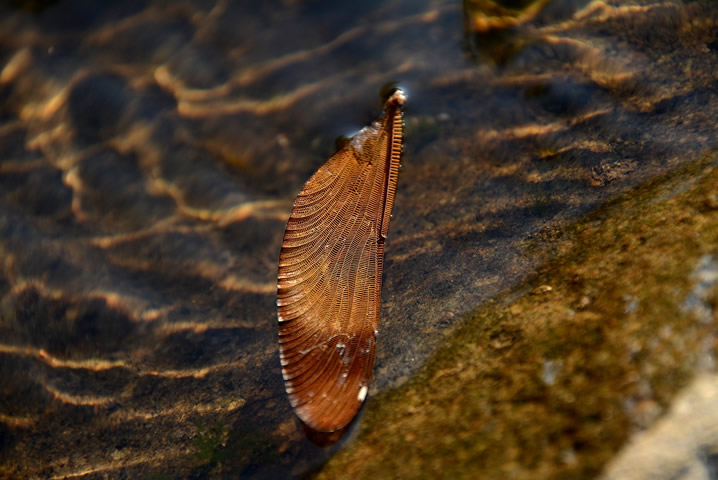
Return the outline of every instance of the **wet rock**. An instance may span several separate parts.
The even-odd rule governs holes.
[[[214,87],[218,87],[229,80],[229,76],[223,64],[223,58],[212,50],[193,45],[187,45],[178,52],[171,60],[168,65],[168,69],[173,76],[187,88],[194,89],[208,89]]]
[[[71,188],[65,184],[62,171],[53,168],[42,167],[24,171],[14,171],[0,172],[0,195],[9,203],[14,205],[19,209],[40,217],[53,216],[59,218],[68,218],[71,213],[71,205],[73,193]]]
[[[425,479],[441,475],[453,478],[474,478],[478,472],[490,478],[504,476],[508,465],[514,478],[580,478],[596,478],[608,462],[603,479],[709,478],[715,463],[717,402],[714,358],[718,347],[715,334],[718,318],[713,308],[718,292],[712,253],[718,233],[718,215],[702,216],[701,197],[714,189],[718,176],[714,156],[705,172],[700,164],[626,195],[577,224],[567,238],[555,238],[561,252],[529,284],[486,304],[449,337],[437,354],[403,386],[380,395],[367,408],[364,429],[355,443],[333,457],[314,478],[332,478],[341,472],[356,478],[369,478],[379,473]],[[527,295],[551,284],[551,295]],[[674,217],[687,219],[679,226],[670,222]],[[669,198],[664,193],[681,189],[680,194]],[[703,309],[688,308],[686,304],[700,303]],[[651,228],[650,239],[642,226]]]
[[[68,100],[70,115],[79,138],[90,143],[108,140],[119,133],[126,124],[127,108],[131,100],[131,94],[124,78],[110,73],[89,76],[82,80],[74,86]]]
[[[52,355],[73,358],[106,354],[122,349],[127,337],[134,329],[132,321],[121,312],[109,308],[101,299],[76,302],[44,298],[38,291],[28,290],[15,298],[15,317],[9,320],[10,324],[3,325],[4,338],[15,343],[29,345],[45,350]]]
[[[104,226],[109,231],[135,230],[150,227],[174,214],[176,205],[169,195],[149,193],[152,185],[141,168],[135,155],[123,155],[111,149],[104,149],[80,161],[72,174],[77,190],[77,213],[85,223]]]
[[[149,16],[138,15],[123,24],[123,28],[109,31],[106,36],[101,37],[101,45],[107,50],[108,60],[113,60],[120,64],[124,63],[152,65],[160,65],[174,57],[192,38],[195,33],[195,29],[191,21],[181,15],[175,15],[167,11],[166,15]]]

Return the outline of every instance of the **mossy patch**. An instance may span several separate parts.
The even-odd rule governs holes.
[[[195,425],[197,429],[197,435],[192,443],[195,450],[194,455],[199,464],[214,467],[220,464],[228,458],[228,450],[225,448],[229,434],[228,430],[221,422],[215,422],[214,424],[207,426],[197,423]]]
[[[633,432],[652,423],[699,368],[709,368],[715,354],[718,288],[713,284],[697,292],[696,272],[701,264],[718,259],[718,209],[714,200],[718,181],[716,155],[629,192],[558,235],[553,231],[526,249],[551,249],[554,259],[525,285],[482,306],[457,329],[434,357],[407,385],[373,398],[363,419],[362,431],[355,443],[332,458],[316,478],[477,478],[553,479],[586,478],[596,475]],[[700,313],[694,308],[695,298],[703,306]]]
[[[231,428],[220,421],[207,425],[199,422],[195,422],[197,434],[192,443],[195,463],[195,473],[201,476],[208,476],[213,477],[227,471],[241,471],[253,468],[259,464],[269,464],[278,462],[279,458],[275,438],[267,433],[252,429],[243,429]]]

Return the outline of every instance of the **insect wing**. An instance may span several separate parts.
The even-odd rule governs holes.
[[[308,181],[296,200],[288,222],[280,255],[277,299],[282,370],[290,401],[301,420],[315,430],[329,432],[341,429],[353,419],[365,398],[372,371],[378,323],[384,243],[396,188],[403,122],[399,103],[389,104],[382,123],[364,129],[324,164]]]

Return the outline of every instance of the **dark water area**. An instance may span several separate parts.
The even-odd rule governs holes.
[[[564,226],[644,182],[701,159],[715,150],[718,77],[718,8],[712,1],[627,1],[457,2],[443,0],[342,2],[288,0],[263,2],[137,1],[4,1],[0,10],[0,478],[300,478],[333,454],[307,441],[284,394],[278,358],[275,300],[278,253],[292,202],[304,182],[335,151],[336,141],[374,120],[381,109],[380,89],[393,82],[408,90],[404,160],[385,257],[382,314],[371,397],[406,383],[473,308],[524,281],[551,257],[551,240]]]

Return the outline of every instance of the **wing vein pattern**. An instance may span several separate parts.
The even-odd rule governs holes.
[[[365,397],[372,371],[378,326],[384,244],[396,189],[402,142],[403,120],[401,109],[404,101],[403,93],[398,89],[387,101],[383,118],[358,133],[311,177],[297,197],[287,225],[280,255],[277,296],[280,354],[284,379],[290,401],[300,419],[312,429],[329,432],[343,428],[354,418]]]

